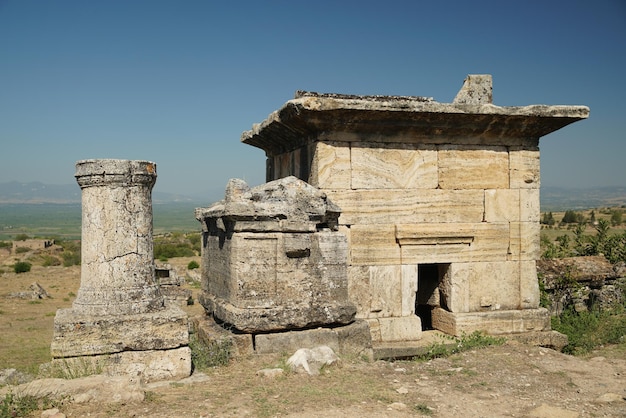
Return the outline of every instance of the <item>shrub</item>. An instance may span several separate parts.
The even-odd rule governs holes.
[[[227,338],[220,339],[210,342],[208,345],[199,340],[196,334],[190,334],[189,345],[191,352],[191,359],[194,370],[203,370],[210,367],[223,366],[227,365],[230,361],[232,348],[232,341]]]
[[[61,261],[56,257],[49,255],[46,255],[42,256],[42,264],[44,267],[53,266],[57,266],[61,265]]]
[[[17,396],[10,392],[9,391],[0,402],[0,417],[21,417],[28,416],[32,412],[39,409],[39,401],[33,396],[28,395],[22,396]]]
[[[189,262],[187,266],[188,269],[191,270],[199,268],[199,263],[194,260],[193,260]]]
[[[9,241],[0,241],[0,248],[7,248],[12,247],[12,243]]]
[[[16,241],[24,241],[31,238],[27,235],[22,233],[17,235],[16,235],[14,239]]]
[[[81,261],[81,257],[79,252],[75,252],[71,251],[67,252],[68,251],[64,251],[62,254],[63,262],[63,266],[65,267],[69,267],[75,265],[80,265]]]
[[[15,251],[17,255],[18,254],[22,254],[30,251],[30,249],[26,247],[20,247],[18,246]]]
[[[569,343],[563,350],[566,353],[575,355],[587,353],[600,346],[606,344],[611,344],[624,343],[624,339],[626,335],[626,314],[623,309],[615,311],[603,311],[597,310],[578,312],[571,308],[563,312],[560,316],[552,318],[552,328],[557,331],[567,335]]]
[[[30,271],[32,266],[30,263],[26,262],[16,262],[14,266],[14,272],[18,274],[28,272]]]

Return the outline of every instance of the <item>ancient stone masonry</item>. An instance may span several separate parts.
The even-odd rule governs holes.
[[[177,306],[166,306],[156,281],[153,251],[151,191],[156,179],[156,164],[145,161],[111,160],[83,160],[76,164],[76,179],[82,190],[82,209],[81,284],[72,308],[57,310],[51,353],[54,366],[65,369],[68,374],[102,371],[114,374],[142,374],[146,381],[187,376],[191,373],[191,360],[188,339],[187,315]]]
[[[242,180],[231,180],[228,184],[224,200],[206,208],[196,209],[196,218],[201,222],[203,231],[202,258],[202,293],[199,298],[206,311],[216,320],[239,334],[239,346],[259,352],[298,348],[298,337],[285,331],[299,331],[300,338],[310,339],[313,334],[317,342],[340,348],[340,334],[357,329],[367,333],[367,324],[345,327],[354,323],[356,308],[348,299],[347,274],[348,243],[344,234],[336,230],[340,209],[317,189],[294,177],[287,177],[251,189]],[[315,328],[326,327],[325,331]]]
[[[373,341],[382,342],[418,340],[422,329],[434,328],[456,335],[480,329],[495,334],[546,332],[550,331],[549,313],[540,307],[536,263],[539,258],[539,138],[578,120],[587,118],[590,110],[584,106],[548,106],[500,107],[492,104],[492,84],[490,75],[469,75],[453,103],[439,103],[430,98],[397,96],[354,96],[301,92],[261,123],[242,135],[243,142],[265,150],[267,157],[267,182],[293,175],[318,188],[342,209],[337,228],[348,238],[348,295],[357,308],[357,318],[368,320]]]

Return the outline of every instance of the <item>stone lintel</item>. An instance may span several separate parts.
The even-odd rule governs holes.
[[[452,231],[447,231],[442,233],[434,231],[424,231],[420,229],[420,225],[410,224],[395,224],[395,232],[396,240],[400,246],[413,245],[449,245],[453,244],[462,245],[470,245],[474,240],[474,236],[467,234],[467,231],[460,231],[456,232]]]
[[[403,136],[411,138],[406,141],[421,142],[438,142],[438,138],[476,138],[482,144],[487,144],[491,141],[500,143],[508,138],[527,138],[538,139],[571,123],[589,117],[589,108],[585,106],[535,105],[516,107],[500,107],[490,103],[490,83],[485,83],[479,76],[477,82],[472,84],[454,103],[441,103],[419,97],[389,96],[354,96],[308,93],[301,93],[294,99],[287,102],[283,107],[269,115],[267,119],[242,134],[241,141],[245,143],[265,150],[268,155],[275,155],[302,147],[308,140],[326,132],[348,132],[376,137]]]
[[[174,304],[163,310],[155,312],[130,315],[89,315],[73,309],[58,309],[55,319],[53,340],[51,346],[51,354],[53,358],[62,358],[119,353],[127,351],[158,350],[172,349],[188,345],[188,319],[187,314]]]

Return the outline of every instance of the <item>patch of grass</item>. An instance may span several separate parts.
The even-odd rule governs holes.
[[[38,399],[32,396],[17,396],[10,392],[5,395],[5,396],[0,403],[0,418],[23,417],[28,415],[39,408],[39,404]]]
[[[32,300],[28,301],[28,304],[34,305],[37,304],[42,304],[42,301],[38,299],[36,300]]]
[[[104,356],[100,358],[74,357],[76,358],[58,360],[52,363],[48,363],[44,369],[40,369],[40,375],[46,377],[50,377],[66,379],[74,379],[93,375],[102,374],[105,368],[105,364],[109,361],[108,356]]]
[[[489,336],[479,331],[476,331],[468,335],[464,334],[460,337],[445,336],[443,341],[431,344],[426,352],[413,358],[420,361],[425,361],[442,357],[448,357],[454,354],[495,345],[502,345],[506,340],[506,338]]]
[[[433,412],[430,407],[423,403],[419,403],[421,404],[416,404],[413,408],[413,410],[417,413],[421,415],[428,416],[432,416]]]
[[[215,340],[208,344],[208,345],[199,340],[196,334],[191,334],[190,336],[189,345],[191,352],[192,365],[195,370],[204,370],[213,367],[229,365],[232,349],[232,341],[226,338]]]
[[[144,396],[144,402],[150,402],[148,403],[158,402],[160,397],[163,396],[152,391],[147,390],[149,391],[145,391]]]

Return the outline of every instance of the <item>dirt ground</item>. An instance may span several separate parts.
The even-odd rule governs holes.
[[[626,417],[626,344],[603,348],[585,357],[573,357],[545,348],[509,343],[502,346],[485,348],[427,362],[407,361],[369,361],[359,358],[343,357],[339,365],[323,369],[319,377],[288,373],[272,378],[256,375],[260,369],[280,367],[291,353],[273,356],[254,356],[234,361],[230,365],[206,370],[207,380],[193,384],[167,383],[160,387],[146,387],[145,401],[135,403],[113,403],[63,404],[58,408],[69,417],[275,417],[397,417],[420,416],[449,417]],[[54,314],[58,308],[70,306],[80,282],[80,268],[46,267],[34,266],[31,272],[17,275],[8,267],[15,259],[0,250],[0,310],[0,369],[14,367],[25,371],[37,369],[32,364],[48,361]],[[6,297],[12,293],[26,291],[35,280],[53,297],[39,301]],[[173,259],[171,263],[185,265],[190,259]],[[201,309],[196,305],[189,307],[190,314],[197,314]],[[41,410],[31,416],[40,418]]]

